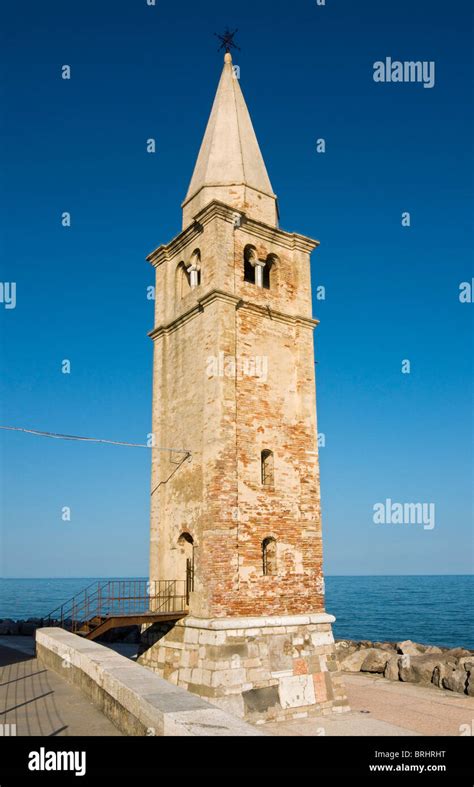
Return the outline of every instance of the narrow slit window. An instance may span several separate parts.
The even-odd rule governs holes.
[[[261,482],[263,486],[270,487],[274,487],[274,456],[272,450],[263,450],[261,453]]]
[[[276,548],[277,546],[275,538],[271,537],[263,539],[262,546],[262,551],[263,573],[266,576],[277,574],[277,553]]]

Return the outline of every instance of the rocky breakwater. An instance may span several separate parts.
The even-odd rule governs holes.
[[[39,618],[30,618],[26,620],[16,620],[9,618],[0,619],[0,635],[9,635],[34,636],[36,629],[46,624]],[[51,625],[56,625],[56,622],[51,622]]]
[[[409,640],[397,643],[344,640],[338,640],[336,646],[340,667],[343,672],[357,672],[378,674],[389,680],[408,682],[445,689],[474,697],[474,651],[462,648],[445,648],[415,643]]]
[[[35,636],[36,629],[44,627],[60,626],[68,630],[72,630],[72,622],[70,618],[62,621],[43,618],[30,618],[26,620],[16,620],[7,618],[5,619],[0,619],[0,635]],[[140,626],[134,626],[128,626],[118,627],[107,632],[100,637],[100,641],[111,642],[140,643]]]

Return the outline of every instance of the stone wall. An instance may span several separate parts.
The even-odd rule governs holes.
[[[204,699],[194,696],[108,648],[59,628],[43,628],[36,631],[36,647],[38,660],[46,667],[56,672],[65,680],[79,688],[125,735],[142,736],[254,736],[262,734],[253,727],[214,706]]]
[[[175,625],[153,624],[143,634],[143,641],[138,661],[171,682],[203,697],[234,714],[256,722],[304,717],[312,714],[348,710],[347,700],[338,667],[331,628],[333,617],[323,614],[304,616],[214,619],[208,621],[187,617]]]

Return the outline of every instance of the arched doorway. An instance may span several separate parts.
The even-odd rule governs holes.
[[[190,594],[194,589],[194,542],[192,537],[188,532],[183,532],[178,539],[179,559],[179,574],[178,579],[185,579],[185,584],[186,604],[189,604],[189,598]]]

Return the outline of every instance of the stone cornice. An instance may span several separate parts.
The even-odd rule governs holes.
[[[217,200],[213,200],[196,215],[193,223],[167,244],[162,245],[149,254],[146,259],[155,267],[165,262],[176,254],[180,249],[185,247],[194,239],[199,237],[203,227],[215,218],[219,218],[230,223],[234,224],[236,215],[240,216],[242,221],[241,226],[247,232],[267,241],[274,242],[288,249],[295,249],[309,253],[320,245],[319,241],[297,233],[291,233],[247,217],[245,213]]]
[[[216,301],[225,302],[229,304],[234,305],[235,309],[246,309],[267,318],[288,324],[301,325],[313,329],[319,324],[319,321],[299,315],[293,315],[277,311],[268,306],[264,306],[245,301],[231,293],[216,289],[204,293],[203,297],[198,299],[195,305],[179,316],[167,324],[163,324],[151,330],[148,334],[153,340],[158,338],[164,334],[168,334],[173,332],[203,311],[208,306]]]
[[[221,301],[225,301],[229,303],[233,303],[237,307],[240,301],[239,297],[227,292],[218,289],[214,289],[206,293],[202,298],[198,299],[198,302],[202,308],[204,308],[212,303],[217,300]]]
[[[324,612],[309,612],[308,614],[243,617],[209,618],[207,619],[188,616],[181,620],[177,625],[194,628],[199,628],[214,631],[231,630],[238,629],[295,626],[307,625],[330,624],[335,622],[335,616]]]
[[[185,247],[193,240],[201,235],[202,231],[202,226],[196,222],[190,225],[169,243],[158,247],[146,257],[146,260],[156,267],[174,256],[176,252]]]
[[[151,330],[148,334],[149,337],[154,340],[161,337],[162,335],[172,333],[190,320],[193,319],[203,310],[199,303],[197,304],[169,323],[158,326]]]
[[[273,228],[268,225],[246,217],[243,213],[242,229],[258,238],[272,242],[289,249],[295,249],[309,253],[319,246],[320,242],[314,239],[295,233],[290,233],[278,228]],[[234,211],[233,216],[234,214],[239,211]]]

